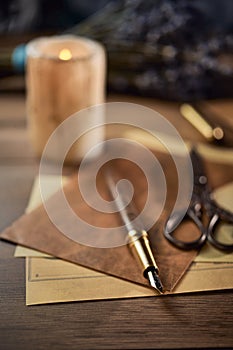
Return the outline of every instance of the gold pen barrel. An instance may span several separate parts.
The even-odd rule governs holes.
[[[132,230],[128,232],[128,243],[131,250],[135,256],[140,262],[142,266],[143,270],[144,277],[147,277],[147,272],[151,269],[155,269],[158,274],[158,267],[153,256],[150,245],[147,232],[144,230],[140,231]]]
[[[156,263],[150,246],[149,239],[147,232],[143,229],[144,225],[140,219],[139,215],[137,215],[137,211],[132,202],[132,199],[128,197],[127,192],[127,188],[122,189],[122,190],[115,199],[115,187],[117,182],[116,179],[119,180],[119,177],[116,173],[112,174],[109,170],[106,174],[107,183],[109,187],[110,192],[112,196],[115,200],[116,206],[127,231],[127,243],[129,247],[135,256],[135,257],[140,263],[143,269],[143,273],[144,277],[148,280],[151,286],[156,289],[159,293],[163,293],[163,286],[159,277],[158,272],[158,268]]]

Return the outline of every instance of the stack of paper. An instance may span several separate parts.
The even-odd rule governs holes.
[[[26,304],[31,305],[49,303],[74,301],[138,297],[157,296],[154,290],[135,283],[133,283],[85,268],[41,253],[37,251],[17,246],[15,253],[15,257],[26,257]],[[187,272],[176,287],[173,293],[183,293],[233,288],[233,253],[229,254],[225,254],[207,245],[201,251]],[[233,182],[219,189],[215,194],[219,202],[224,198],[224,205],[231,209],[233,196]],[[29,204],[27,211],[31,210],[39,204],[41,199],[39,189],[38,179],[36,179],[31,195]],[[55,182],[53,176],[44,176],[44,180],[47,184],[48,192],[47,190],[48,197],[58,189],[53,187]]]

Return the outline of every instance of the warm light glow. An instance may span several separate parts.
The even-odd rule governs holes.
[[[71,51],[68,49],[62,49],[59,54],[59,59],[66,61],[71,59],[72,57]]]

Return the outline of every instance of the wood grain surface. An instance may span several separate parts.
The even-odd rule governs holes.
[[[153,297],[122,300],[72,303],[36,306],[26,307],[25,302],[25,270],[24,259],[17,259],[13,258],[14,245],[0,241],[0,349],[98,349],[154,349],[233,348],[233,334],[232,330],[233,312],[233,295],[232,291],[200,293],[153,298]],[[34,158],[27,140],[24,104],[24,95],[0,96],[0,196],[1,200],[0,223],[0,231],[24,212],[34,177],[38,169],[38,161]],[[180,130],[184,130],[186,136],[191,137],[195,140],[200,137],[192,129],[184,128],[175,104],[145,100],[145,104],[151,104],[156,108],[174,119]],[[233,101],[220,101],[221,111],[233,109]],[[119,96],[111,99],[120,100]],[[133,98],[133,102],[140,101]],[[212,104],[218,106],[218,102]]]

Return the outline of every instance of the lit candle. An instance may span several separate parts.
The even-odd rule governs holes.
[[[59,59],[66,61],[71,59],[72,57],[71,51],[68,49],[62,49],[59,54]]]
[[[76,112],[96,104],[102,104],[105,100],[105,53],[103,47],[97,42],[87,39],[74,36],[57,36],[49,37],[39,38],[30,42],[27,47],[27,103],[28,125],[32,145],[37,155],[41,156],[44,148],[50,136],[60,123]],[[77,162],[81,160],[85,153],[93,142],[97,143],[103,139],[103,132],[95,133],[95,137],[83,138],[82,143],[77,146],[75,152],[71,153],[68,160]],[[59,156],[59,148],[62,144],[62,136],[57,141],[56,151],[54,149],[54,160]],[[99,115],[100,119],[104,116]]]

